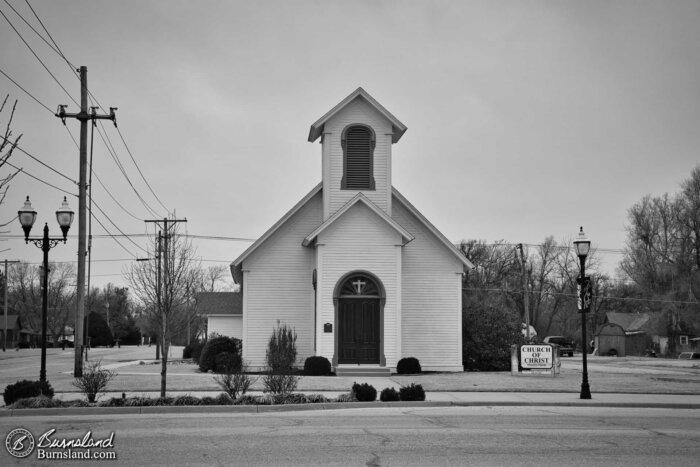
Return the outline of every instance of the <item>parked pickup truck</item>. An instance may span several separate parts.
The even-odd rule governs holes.
[[[566,354],[570,357],[573,357],[574,349],[574,342],[571,340],[563,336],[548,336],[544,338],[543,342],[547,344],[557,344],[559,347],[559,355],[562,356]]]

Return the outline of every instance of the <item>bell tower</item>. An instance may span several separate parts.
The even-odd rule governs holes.
[[[406,126],[395,117],[364,90],[360,87],[334,107],[311,126],[308,141],[313,142],[320,138],[322,147],[323,221],[327,220],[360,192],[391,217],[392,186],[391,179],[391,146],[398,141],[406,130]]]

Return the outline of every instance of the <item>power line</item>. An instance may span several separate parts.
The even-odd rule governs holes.
[[[38,15],[29,2],[29,0],[24,0],[42,27],[53,43],[55,47],[55,51],[66,61],[71,70],[75,72],[76,68],[67,58],[63,53],[57,43],[52,36]],[[43,40],[43,36],[41,36]]]
[[[22,168],[18,167],[14,165],[9,161],[5,161],[6,163],[20,172],[44,184],[62,192],[68,195],[74,196],[78,197],[75,194],[58,187],[28,172]]]
[[[138,248],[147,253],[147,250],[142,247],[133,240],[130,236],[126,234],[118,227],[116,223],[112,221],[110,217],[103,211],[94,199],[93,200],[94,205],[106,219],[122,234],[122,236],[128,240]],[[110,234],[108,230],[107,230],[101,222],[100,224],[110,236],[110,237],[115,238],[114,236]],[[91,213],[96,220],[98,219]]]
[[[49,74],[59,86],[74,103],[79,106],[79,104],[65,88],[56,77],[48,68],[46,65],[27,42],[21,34],[7,17],[1,9],[0,11],[0,15],[2,15],[18,36],[27,47],[42,66]]]
[[[77,186],[77,182],[73,180],[66,175],[49,165],[39,159],[18,145],[13,146],[35,161],[59,175],[63,177]],[[0,138],[7,142],[12,143],[9,139],[5,138],[3,135],[0,135]]]
[[[38,32],[7,0],[4,0],[5,2],[20,19],[40,38],[46,43],[49,48],[50,48],[60,56],[62,56],[59,50],[58,50],[45,39],[43,35]],[[30,6],[31,9],[31,5]]]
[[[19,84],[4,71],[0,68],[0,73],[1,73],[9,80],[14,84],[26,94],[41,106],[44,108],[53,115],[54,111],[49,108],[23,87]]]
[[[151,186],[146,179],[137,163],[122,134],[119,128],[117,126],[117,131],[126,149],[139,173],[153,195],[162,207],[168,212],[170,212],[153,190]]]

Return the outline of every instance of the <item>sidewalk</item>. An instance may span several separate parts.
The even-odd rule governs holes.
[[[330,398],[349,393],[354,382],[371,384],[379,393],[385,388],[392,387],[396,389],[412,383],[421,384],[426,392],[426,402],[400,403],[421,406],[430,404],[448,406],[577,406],[700,409],[700,366],[691,362],[661,359],[589,357],[589,373],[592,400],[580,400],[579,395],[581,380],[581,357],[563,358],[560,376],[513,376],[508,372],[426,373],[418,375],[392,375],[388,377],[300,377],[296,392],[323,395]],[[102,360],[103,366],[117,371],[117,376],[109,385],[109,392],[101,398],[142,396],[158,397],[160,393],[160,363],[153,359],[153,348],[123,348],[119,349],[94,349],[91,355]],[[173,397],[184,395],[215,397],[222,392],[211,373],[200,373],[194,363],[179,361],[176,356],[168,367],[167,380],[167,395]],[[118,413],[150,413],[179,411],[188,412],[299,410],[336,409],[358,407],[359,403],[342,404],[332,403],[282,406],[206,406],[181,407],[113,408]],[[72,384],[72,359],[70,353],[51,348],[48,360],[48,378],[56,393],[55,397],[64,400],[85,398]],[[38,352],[25,351],[0,354],[0,386],[26,378],[35,379]],[[106,408],[66,409],[0,410],[0,416],[37,415],[47,410],[66,415],[77,410],[103,414]],[[251,394],[261,394],[263,386],[259,379],[251,388]],[[175,349],[173,356],[180,354],[181,349]],[[379,401],[369,404],[384,405]]]

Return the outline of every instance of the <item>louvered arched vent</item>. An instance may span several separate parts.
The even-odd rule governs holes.
[[[348,127],[343,133],[342,142],[344,153],[344,173],[341,185],[341,189],[354,189],[358,190],[367,189],[374,190],[373,165],[374,137],[372,130],[365,126],[358,126]]]

